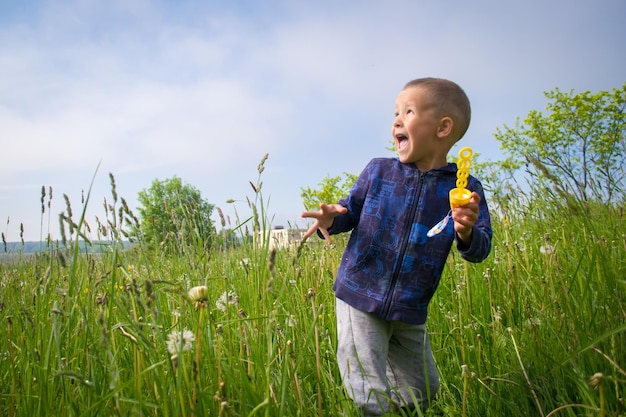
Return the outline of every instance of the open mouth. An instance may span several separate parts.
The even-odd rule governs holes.
[[[395,136],[396,146],[398,151],[402,151],[407,146],[408,142],[408,137],[404,135],[400,134],[399,134]]]

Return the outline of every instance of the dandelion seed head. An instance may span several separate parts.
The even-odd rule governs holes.
[[[206,286],[202,285],[203,286],[196,286],[191,288],[188,293],[189,296],[192,301],[206,301],[208,298],[208,289]]]
[[[237,294],[233,291],[226,291],[220,295],[220,296],[216,301],[216,308],[225,313],[230,305],[238,306],[239,302],[239,298]]]
[[[182,352],[190,351],[195,340],[195,336],[193,332],[189,330],[185,330],[182,332],[175,330],[170,333],[167,338],[166,344],[168,352],[172,355],[177,355]]]
[[[594,388],[599,386],[601,384],[604,377],[604,375],[603,374],[598,372],[593,375],[590,380],[589,385]]]
[[[201,286],[197,286],[193,287],[189,290],[188,295],[191,301],[195,303],[196,309],[200,307],[206,307],[208,299],[208,288],[203,285]]]
[[[535,327],[540,326],[542,322],[540,317],[529,317],[528,320],[529,325],[533,327]]]

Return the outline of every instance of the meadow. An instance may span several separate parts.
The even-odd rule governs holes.
[[[315,239],[292,249],[270,250],[267,239],[259,246],[247,238],[257,230],[266,232],[270,227],[260,190],[253,187],[252,218],[235,222],[231,229],[244,243],[230,246],[217,241],[208,249],[180,244],[179,248],[152,248],[140,242],[131,248],[122,246],[124,209],[114,195],[107,221],[90,228],[81,215],[72,215],[69,207],[61,222],[66,245],[48,241],[45,252],[29,257],[17,255],[0,266],[0,414],[7,416],[358,416],[354,406],[346,399],[336,365],[334,299],[331,287],[346,239],[338,236],[330,247]],[[613,207],[556,206],[545,202],[522,205],[512,202],[493,213],[494,245],[490,257],[481,264],[467,264],[453,251],[430,309],[428,324],[442,387],[426,416],[626,416],[626,233],[622,209]],[[86,241],[107,241],[97,253],[82,253],[77,243]]]

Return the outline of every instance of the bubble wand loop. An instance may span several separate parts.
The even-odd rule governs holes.
[[[456,207],[467,205],[471,199],[471,191],[466,188],[469,175],[469,169],[471,165],[471,157],[473,153],[472,149],[468,147],[464,147],[459,152],[459,160],[457,164],[458,169],[457,172],[456,188],[451,189],[449,193],[449,198],[451,210],[448,213],[443,219],[427,232],[427,237],[432,237],[440,233],[444,230],[452,216],[452,210]]]

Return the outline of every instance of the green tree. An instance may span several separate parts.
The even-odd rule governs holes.
[[[208,247],[215,232],[211,217],[214,206],[203,199],[199,190],[188,184],[184,184],[180,178],[174,177],[163,181],[154,180],[150,188],[140,191],[138,195],[141,230],[144,239],[151,244],[164,245],[169,247],[180,248],[184,245],[200,246],[204,248]]]
[[[351,188],[358,177],[357,175],[351,174],[344,172],[343,176],[334,176],[336,177],[327,176],[318,184],[318,188],[314,189],[309,187],[301,189],[301,196],[303,200],[303,204],[306,210],[314,210],[318,208],[321,203],[335,203],[344,197],[347,196]]]
[[[626,82],[622,87],[594,94],[588,91],[578,94],[562,92],[558,89],[544,93],[549,102],[546,107],[546,114],[534,110],[520,123],[519,118],[513,128],[506,126],[498,130],[494,136],[501,144],[501,148],[511,156],[506,160],[509,166],[525,167],[531,178],[546,189],[554,189],[561,197],[572,198],[585,203],[594,201],[614,203],[623,200],[626,174],[626,126],[625,122]]]

